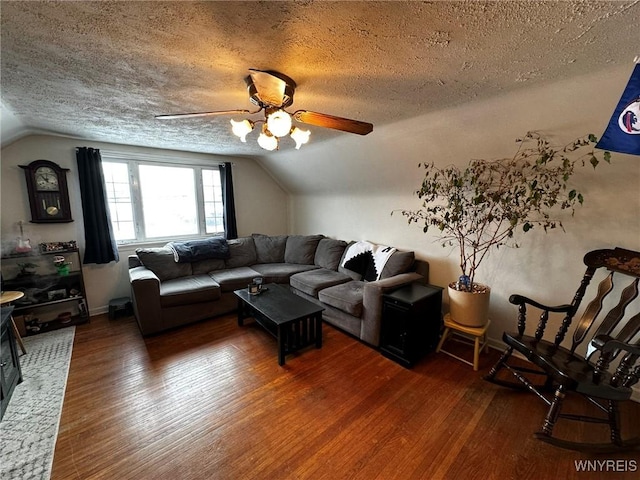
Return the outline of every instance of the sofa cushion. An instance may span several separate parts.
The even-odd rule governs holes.
[[[320,301],[356,317],[361,317],[363,308],[363,298],[364,282],[360,281],[349,281],[349,282],[327,288],[322,290],[317,294]]]
[[[287,237],[284,259],[286,263],[300,264],[305,265],[313,265],[317,247],[319,242],[323,237],[323,235],[292,235]]]
[[[225,260],[226,268],[232,268],[248,266],[255,264],[257,259],[255,244],[252,237],[240,237],[240,238],[229,240],[228,244],[230,252],[230,257]]]
[[[221,296],[221,291],[220,287],[212,278],[207,275],[192,275],[184,277],[172,279],[161,282],[160,287],[160,303],[162,307],[169,307],[199,303],[218,300]]]
[[[286,262],[284,258],[287,239],[287,235],[273,236],[253,233],[252,237],[255,243],[257,258],[255,263],[263,264],[266,263],[281,263]]]
[[[415,255],[413,251],[403,252],[395,251],[387,261],[381,273],[380,278],[381,279],[389,278],[404,273],[409,272],[413,266],[415,259]]]
[[[300,272],[304,272],[312,269],[316,269],[317,267],[313,265],[304,265],[285,263],[269,263],[265,264],[257,264],[252,266],[251,268],[258,272],[263,278],[265,283],[284,283],[288,284],[291,276]]]
[[[314,259],[315,264],[326,269],[337,271],[342,257],[347,246],[347,242],[339,240],[324,238],[319,241],[316,251]]]
[[[290,277],[290,286],[302,292],[317,298],[319,291],[330,287],[351,281],[351,277],[342,273],[324,268],[320,268],[310,271],[298,273]]]
[[[192,269],[192,274],[206,274],[213,271],[217,270],[221,270],[226,268],[225,260],[221,259],[205,259],[207,260],[202,260],[191,263]]]
[[[262,277],[258,272],[248,267],[238,267],[236,268],[226,269],[210,272],[209,275],[213,280],[219,284],[223,292],[232,292],[239,289],[246,288],[248,284],[252,283],[254,278]]]
[[[173,252],[169,247],[161,247],[159,248],[140,248],[136,249],[136,254],[144,266],[150,270],[162,281],[187,276],[192,274],[191,263],[175,263]]]

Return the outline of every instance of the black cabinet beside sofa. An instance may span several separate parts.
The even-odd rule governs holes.
[[[237,299],[232,291],[247,287],[258,276],[266,283],[288,284],[293,293],[324,306],[323,320],[349,333],[372,346],[379,346],[383,295],[406,285],[416,282],[426,283],[428,276],[428,263],[415,259],[413,252],[395,251],[388,259],[377,281],[364,281],[361,274],[342,268],[342,260],[348,246],[347,242],[318,235],[289,235],[273,236],[255,234],[228,241],[229,258],[210,258],[187,263],[176,262],[170,246],[152,249],[138,249],[135,255],[129,257],[129,276],[135,316],[143,335],[155,334],[182,325],[232,312],[237,309]]]
[[[442,288],[431,285],[425,285],[412,283],[383,296],[380,351],[387,357],[408,368],[413,367],[418,360],[436,348],[442,328]]]

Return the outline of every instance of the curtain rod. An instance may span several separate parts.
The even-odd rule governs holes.
[[[188,158],[177,154],[174,158],[170,155],[163,155],[132,152],[124,152],[119,150],[101,149],[95,149],[108,156],[111,155],[119,157],[129,157],[129,160],[139,161],[142,160],[149,160],[164,163],[178,163],[170,159],[179,160],[192,161],[198,165],[206,166],[208,165],[196,159]],[[220,166],[230,162],[233,167],[237,166],[235,162],[232,161],[228,162],[216,162],[216,166]],[[75,147],[76,152],[81,148],[94,148],[92,147]],[[193,152],[199,155],[210,155],[205,153],[199,153]],[[193,153],[191,152],[183,152],[186,153]]]

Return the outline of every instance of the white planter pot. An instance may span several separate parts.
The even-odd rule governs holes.
[[[459,324],[471,327],[482,327],[487,323],[489,310],[490,298],[490,287],[483,286],[485,291],[475,292],[459,291],[449,286],[448,291],[449,299],[450,315],[452,320]]]

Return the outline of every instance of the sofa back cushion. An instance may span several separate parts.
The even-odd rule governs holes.
[[[261,234],[252,234],[253,242],[254,240],[257,258],[255,263],[281,263],[285,262],[285,251],[287,239],[287,235],[276,236],[272,236]]]
[[[225,260],[221,259],[208,259],[192,262],[191,261],[192,270],[193,275],[201,274],[206,274],[213,271],[218,270],[225,269],[226,267]]]
[[[323,235],[292,235],[287,237],[284,259],[286,263],[306,265],[313,265],[318,244],[323,237]]]
[[[387,261],[380,275],[380,279],[383,279],[391,277],[411,271],[413,267],[415,259],[415,255],[413,251],[395,251]]]
[[[230,257],[224,261],[227,268],[233,268],[249,266],[257,263],[256,249],[253,237],[241,237],[236,239],[230,240],[228,242],[230,253]]]
[[[319,242],[315,253],[314,262],[315,265],[331,270],[337,271],[342,257],[347,246],[347,242],[340,240],[326,238],[322,238]]]
[[[162,281],[187,276],[192,274],[191,263],[179,263],[175,262],[173,252],[168,246],[157,248],[140,248],[136,249],[136,253],[141,262],[146,268],[150,270]]]

